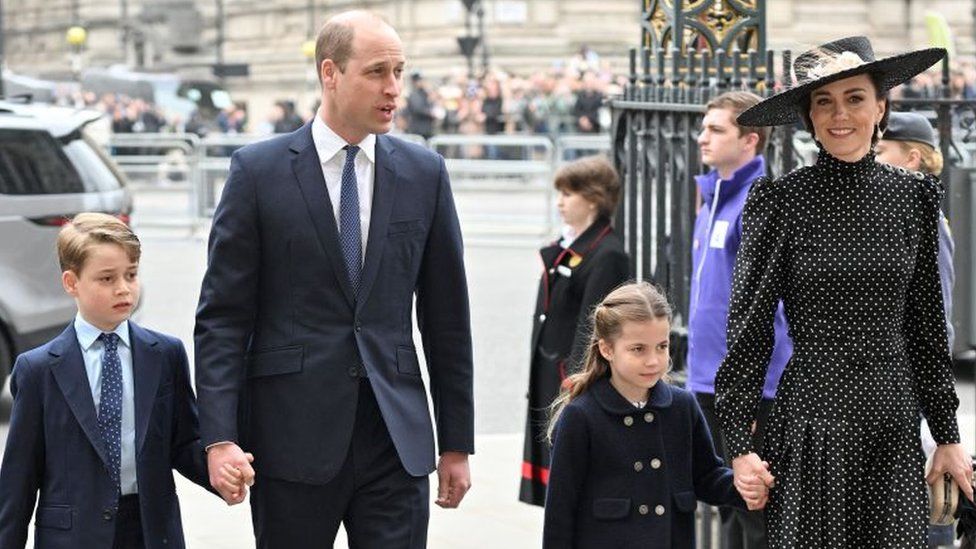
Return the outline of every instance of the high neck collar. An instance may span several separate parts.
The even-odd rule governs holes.
[[[816,166],[830,174],[857,179],[867,179],[873,174],[877,164],[873,148],[864,156],[860,159],[854,162],[847,162],[837,158],[832,155],[818,142],[819,154],[816,162]]]

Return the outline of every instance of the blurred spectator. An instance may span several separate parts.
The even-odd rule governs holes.
[[[427,139],[433,136],[435,120],[434,107],[425,81],[419,72],[413,72],[411,78],[412,90],[408,96],[406,106],[407,124],[407,132],[420,135]]]
[[[304,125],[304,120],[296,113],[294,101],[289,100],[280,100],[275,103],[273,129],[274,133],[289,133],[296,130]]]
[[[599,112],[604,99],[603,94],[599,89],[599,82],[593,72],[586,72],[583,77],[582,85],[576,95],[576,100],[572,111],[577,123],[577,130],[582,133],[598,133],[601,129]]]

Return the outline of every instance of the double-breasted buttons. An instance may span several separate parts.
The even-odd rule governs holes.
[[[644,504],[641,504],[638,508],[638,510],[639,514],[643,515],[647,515],[649,513],[649,509],[648,505]]]
[[[635,471],[639,472],[643,470],[644,466],[642,462],[640,461],[636,461],[633,466]]]
[[[644,420],[646,423],[650,423],[654,421],[654,414],[651,412],[646,412],[644,415]]]
[[[623,423],[628,427],[633,425],[634,421],[633,417],[631,416],[625,416],[623,419]]]
[[[650,464],[653,469],[658,469],[660,468],[662,463],[660,459],[656,458],[655,458],[651,460]]]
[[[655,513],[659,516],[663,515],[665,512],[665,507],[662,505],[657,505],[655,508]]]

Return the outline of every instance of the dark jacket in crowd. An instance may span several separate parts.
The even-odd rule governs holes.
[[[417,87],[412,91],[407,99],[408,132],[412,134],[420,135],[426,138],[432,137],[434,133],[434,123],[433,106],[426,89],[422,87]]]
[[[594,307],[612,290],[631,277],[629,261],[619,237],[613,232],[609,219],[604,217],[597,220],[565,248],[558,242],[539,250],[544,269],[541,277],[533,323],[528,404],[520,494],[520,501],[543,506],[549,465],[549,445],[545,438],[549,406],[558,394],[563,378],[581,368],[591,331],[590,315]]]
[[[545,512],[543,549],[691,549],[695,547],[695,513],[698,499],[710,504],[745,506],[733,484],[733,473],[716,454],[704,417],[691,393],[660,381],[651,390],[648,402],[639,409],[616,391],[604,377],[565,407],[554,433],[552,464]]]
[[[579,90],[576,96],[576,100],[573,108],[572,113],[577,122],[577,130],[584,133],[600,133],[599,111],[603,101],[603,95],[597,90]],[[588,131],[580,126],[578,121],[582,116],[589,120],[591,127]]]

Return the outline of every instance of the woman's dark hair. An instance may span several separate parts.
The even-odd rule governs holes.
[[[875,89],[876,99],[885,101],[885,109],[882,118],[878,124],[882,133],[887,129],[888,120],[891,106],[887,91],[883,91],[881,74],[873,72],[869,72],[868,74]],[[812,136],[816,137],[814,127],[810,115],[811,99],[814,89],[810,93],[800,99],[798,107],[799,114],[807,130]],[[872,137],[872,147],[876,145],[880,137],[876,132]]]

